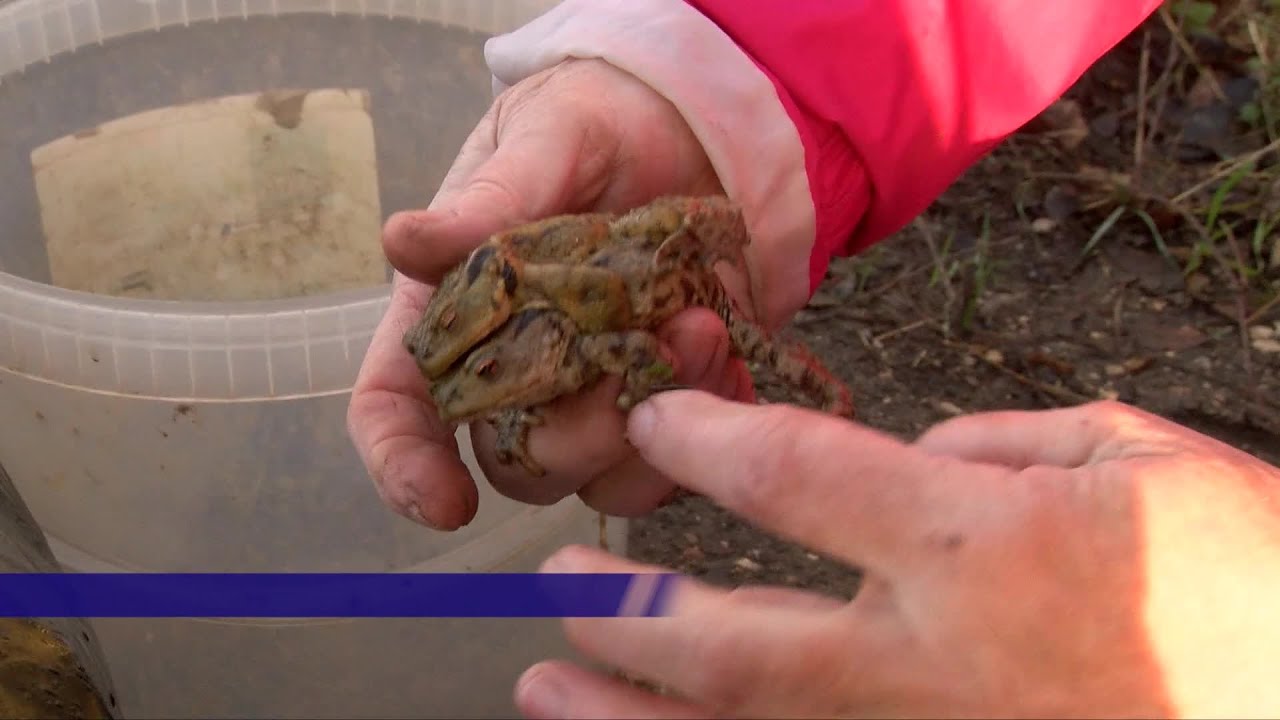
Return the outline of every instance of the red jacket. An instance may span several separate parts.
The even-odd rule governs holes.
[[[776,328],[807,302],[833,255],[857,253],[898,230],[921,212],[975,161],[1057,99],[1089,66],[1139,25],[1162,0],[638,0],[566,0],[519,30],[490,40],[485,53],[498,90],[569,57],[600,57],[644,80],[678,108],[706,149],[727,193],[741,204],[753,237],[751,256],[756,313]]]

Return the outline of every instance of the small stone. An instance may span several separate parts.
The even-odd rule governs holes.
[[[1115,389],[1109,388],[1103,388],[1098,391],[1098,397],[1101,399],[1114,401],[1119,399],[1119,394]]]
[[[1004,360],[1003,354],[998,350],[992,349],[986,351],[983,355],[984,359],[990,363],[995,364],[1003,364]]]
[[[1276,334],[1276,330],[1270,326],[1257,325],[1249,328],[1249,334],[1252,340],[1265,340],[1275,338]]]
[[[735,566],[749,572],[757,572],[762,569],[762,565],[759,563],[746,557],[740,557],[735,562]]]
[[[697,535],[691,532],[685,532],[683,535],[684,540],[690,544],[696,544],[698,540]]]
[[[1270,339],[1255,339],[1252,343],[1253,348],[1259,352],[1266,354],[1275,354],[1280,353],[1280,340]]]
[[[806,558],[811,561],[817,561],[820,559],[818,555],[810,552],[806,552],[805,555]]]
[[[956,405],[947,401],[940,401],[935,404],[938,411],[950,416],[958,416],[964,414],[964,411]]]
[[[1034,220],[1031,224],[1031,231],[1038,234],[1046,234],[1053,231],[1057,226],[1057,222],[1051,218],[1046,217],[1042,217]]]
[[[1162,311],[1166,308],[1168,304],[1165,300],[1156,298],[1149,301],[1149,305],[1151,309],[1158,312]]]
[[[1117,364],[1107,364],[1105,367],[1106,374],[1111,377],[1119,377],[1125,375],[1127,372],[1124,366]]]
[[[1132,357],[1124,360],[1124,366],[1127,372],[1132,373],[1138,373],[1148,368],[1153,364],[1153,360],[1149,357]]]

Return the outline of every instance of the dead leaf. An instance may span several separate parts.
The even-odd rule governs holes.
[[[1174,326],[1156,322],[1152,319],[1139,316],[1132,321],[1130,332],[1135,339],[1150,350],[1181,352],[1206,342],[1208,337],[1193,325],[1185,324]]]
[[[1199,73],[1192,87],[1186,95],[1186,104],[1192,108],[1206,108],[1218,101],[1217,89],[1221,82],[1217,75],[1211,71]]]
[[[1040,120],[1047,131],[1046,134],[1052,136],[1066,149],[1076,149],[1088,136],[1089,132],[1088,125],[1084,118],[1082,110],[1076,101],[1069,99],[1063,99],[1054,103],[1041,114]]]
[[[1046,367],[1063,379],[1074,375],[1075,371],[1074,365],[1066,361],[1039,350],[1035,350],[1027,354],[1025,361],[1028,366],[1035,367]]]
[[[1126,371],[1131,374],[1135,374],[1147,369],[1154,363],[1153,359],[1149,357],[1132,357],[1125,360],[1123,366]]]
[[[1187,292],[1198,299],[1203,299],[1206,295],[1206,291],[1211,283],[1210,278],[1203,273],[1195,272],[1186,278],[1186,286]]]

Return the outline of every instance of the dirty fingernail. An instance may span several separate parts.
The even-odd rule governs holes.
[[[554,670],[535,666],[526,672],[517,682],[517,701],[523,713],[532,718],[560,718],[565,716],[567,694],[563,683]]]
[[[652,406],[653,398],[639,404],[630,411],[627,421],[626,436],[633,445],[640,447],[648,443],[654,431],[657,422],[656,411]]]

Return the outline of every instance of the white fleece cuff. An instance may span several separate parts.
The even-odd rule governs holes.
[[[815,213],[804,164],[804,146],[772,82],[724,31],[684,0],[566,0],[518,30],[490,39],[485,46],[486,60],[493,76],[495,94],[531,75],[571,58],[599,58],[639,78],[674,104],[702,144],[728,196],[740,204],[753,239],[748,252],[755,314],[772,330],[784,324],[809,298],[809,261],[815,237]]]

